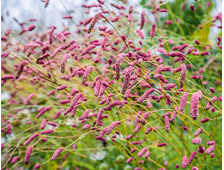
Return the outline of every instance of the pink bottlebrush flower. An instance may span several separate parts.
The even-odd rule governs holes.
[[[154,77],[154,79],[161,79],[162,77],[162,75],[160,74],[155,74]]]
[[[159,12],[168,12],[168,10],[166,9],[159,9]]]
[[[197,170],[199,169],[195,166],[191,168],[193,169],[191,170]]]
[[[108,27],[106,26],[102,26],[104,27],[99,27],[100,32],[101,31],[105,31]]]
[[[102,109],[105,110],[112,110],[112,106],[113,107],[117,105],[127,104],[127,101],[123,100],[125,101],[117,101],[119,100],[112,102],[107,106]]]
[[[145,157],[146,160],[150,155],[150,151],[147,151],[145,154],[144,158]]]
[[[151,38],[153,38],[155,33],[156,24],[154,23],[152,26],[152,28],[150,34]]]
[[[144,39],[144,35],[143,32],[139,29],[138,28],[137,32],[140,38],[143,39]]]
[[[64,100],[59,100],[60,105],[61,104],[65,104],[70,102],[70,99],[66,99]]]
[[[189,54],[193,51],[194,47],[193,49],[193,45],[192,48],[190,45],[190,47],[187,51],[186,53]]]
[[[191,162],[192,162],[194,158],[197,153],[197,151],[193,151],[191,155],[189,156],[188,163],[191,164]]]
[[[166,131],[169,132],[170,128],[169,117],[167,116],[166,115],[164,119],[165,127]]]
[[[25,64],[25,62],[22,62],[19,67],[17,74],[15,78],[18,79],[21,75],[23,71]]]
[[[133,159],[134,158],[131,158],[127,159],[126,163],[129,164]]]
[[[40,128],[43,129],[45,128],[46,124],[46,119],[42,119],[42,120]]]
[[[145,22],[145,12],[144,10],[141,14],[140,28],[142,30],[144,26]]]
[[[200,43],[196,38],[195,43],[198,45],[200,45]]]
[[[142,125],[137,124],[133,132],[134,134],[138,132],[140,130],[141,126]]]
[[[180,83],[183,84],[185,82],[187,73],[187,69],[185,64],[183,64],[185,63],[181,64],[181,72]]]
[[[13,164],[20,158],[17,156],[15,156],[11,161],[12,165]]]
[[[131,66],[127,68],[129,69],[127,70],[125,75],[124,80],[122,87],[121,93],[124,94],[125,94],[125,93],[127,90],[129,83],[129,79],[130,81],[131,74],[134,69],[135,68]]]
[[[106,81],[102,81],[101,84],[101,86],[99,92],[99,96],[102,96],[104,94],[106,87],[108,87],[109,86],[107,82]]]
[[[197,51],[195,51],[191,54],[195,55],[199,55],[199,52]]]
[[[70,19],[74,18],[70,15],[66,15],[68,16],[64,16],[63,19]]]
[[[213,158],[214,157],[214,153],[211,153],[211,158]]]
[[[193,12],[195,12],[195,8],[193,4],[192,5],[191,3],[190,8]]]
[[[37,117],[37,119],[42,116],[45,112],[52,109],[51,107],[47,107],[43,109],[37,114],[36,119]]]
[[[128,100],[126,99],[130,97],[130,93],[131,89],[129,89],[125,92],[124,96],[124,100]]]
[[[134,6],[130,5],[129,9],[129,13],[130,15],[133,11],[133,7]]]
[[[6,52],[2,54],[1,53],[1,58],[2,58],[6,57],[10,54]]]
[[[62,58],[61,63],[61,72],[64,73],[65,69],[65,65],[67,60],[68,60],[69,57],[70,59],[70,55],[69,54],[65,54]]]
[[[202,142],[202,138],[200,137],[195,137],[192,141],[193,144],[200,144]]]
[[[177,113],[174,109],[173,111],[173,114],[172,114],[170,119],[168,120],[171,122],[173,122],[176,118]],[[178,111],[178,107],[174,108]]]
[[[56,159],[63,150],[63,148],[58,148],[54,153],[51,158],[52,161]]]
[[[64,34],[62,33],[58,33],[57,35],[62,41],[66,41],[66,38]]]
[[[115,22],[119,20],[119,16],[115,16],[117,17],[111,19],[111,22]]]
[[[50,90],[52,91],[47,92],[47,96],[54,95],[55,95],[55,90]]]
[[[43,131],[39,132],[42,134],[49,134],[54,132],[54,130],[52,129]]]
[[[188,160],[187,156],[184,156],[183,158],[181,167],[184,169],[186,168],[188,164]]]
[[[86,118],[90,112],[90,110],[89,109],[85,110],[85,111],[79,118],[79,120],[82,120]]]
[[[116,61],[115,65],[116,69],[116,79],[119,80],[120,76],[120,63],[123,58],[124,58],[125,54],[123,53],[122,53],[118,55]]]
[[[120,121],[114,121],[116,122],[112,122],[108,127],[108,128],[105,129],[105,134],[108,135],[110,134],[115,127],[117,125],[121,123]]]
[[[168,161],[164,161],[164,166],[167,166],[168,165]]]
[[[206,51],[202,52],[201,51],[201,56],[208,55],[210,55],[210,52]]]
[[[146,97],[149,97],[147,96],[156,90],[154,89],[150,89],[146,91],[137,101],[138,103],[142,103]]]
[[[96,85],[95,86],[94,95],[97,97],[99,94],[99,92],[101,84],[101,80],[98,79]]]
[[[48,124],[52,126],[57,127],[57,124],[53,122],[49,121],[48,120]]]
[[[203,133],[203,130],[200,128],[199,128],[195,131],[194,136],[198,136],[199,134]]]
[[[135,152],[136,150],[136,148],[132,148],[134,149],[131,149],[131,153]]]
[[[4,147],[4,143],[1,143],[1,151]]]
[[[64,111],[64,115],[66,115],[73,110],[73,107],[70,107]],[[69,101],[70,101],[70,100],[69,99]]]
[[[40,162],[39,164],[35,165],[34,170],[39,169],[41,166]]]
[[[128,14],[128,21],[131,22],[132,16],[132,14]]]
[[[83,22],[83,24],[84,26],[88,25],[92,20],[94,17],[92,17],[87,19]]]
[[[130,134],[125,138],[128,140],[130,140],[133,136],[134,135]]]
[[[170,49],[173,50],[179,50],[179,46],[180,48],[179,44],[178,46],[174,46]]]
[[[179,164],[176,164],[176,168],[178,169],[179,168]]]
[[[99,13],[97,13],[91,21],[89,29],[88,28],[87,33],[90,33],[93,28],[95,24],[102,14],[101,13],[100,11]]]
[[[137,155],[137,157],[141,157],[147,152],[147,148],[143,148],[142,151],[141,149]]]
[[[203,154],[205,151],[205,149],[203,145],[200,145],[198,149],[198,153],[199,153]]]
[[[99,126],[101,122],[102,118],[102,115],[104,110],[100,110],[97,116],[96,123],[97,126]]]
[[[163,23],[165,24],[172,24],[174,22],[172,20],[168,20]]]
[[[157,146],[160,147],[167,146],[167,144],[165,143],[158,143]]]
[[[156,50],[164,55],[167,55],[168,53],[162,48],[159,48]]]
[[[92,45],[88,46],[84,51],[83,50],[81,54],[82,56],[86,54],[91,50],[97,46],[95,45]]]
[[[82,129],[85,130],[91,127],[89,126],[91,125],[87,124],[83,126]]]
[[[170,89],[175,87],[177,85],[175,84],[170,83],[165,85],[162,87],[166,90],[170,90]]]
[[[205,123],[209,121],[211,119],[207,118],[203,118],[202,120],[201,118],[201,123]]]
[[[193,94],[191,100],[191,108],[190,112],[192,115],[192,119],[195,120],[197,119],[198,115],[198,109],[199,97],[199,93],[197,92]]]
[[[206,144],[209,145],[215,145],[216,142],[214,141],[206,141]]]
[[[99,135],[100,138],[102,138],[104,134],[106,129],[102,129]]]
[[[185,49],[188,45],[189,44],[184,44],[179,47],[179,51],[181,51]]]
[[[188,95],[188,94],[186,91],[183,95],[182,97],[181,95],[181,99],[179,109],[181,111],[183,111],[186,104],[187,99]]]
[[[98,103],[101,105],[103,105],[107,100],[107,98],[105,98]]]
[[[82,84],[86,84],[85,83],[89,75],[93,68],[94,67],[91,66],[87,67],[84,73],[82,81]]]
[[[76,94],[76,95],[73,99],[73,100],[70,105],[70,107],[74,107],[77,103],[80,98],[82,97],[82,93],[80,93]]]
[[[27,30],[30,31],[34,30],[36,27],[35,25],[30,25],[32,26],[29,26]]]
[[[213,107],[211,109],[212,112],[215,112],[216,109]]]
[[[207,154],[209,154],[213,152],[215,148],[215,144],[213,145],[212,145],[204,152]]]
[[[27,164],[29,163],[31,154],[33,149],[33,146],[29,146],[26,152],[24,160],[24,163]]]
[[[147,54],[141,51],[139,51],[136,53],[138,57],[140,57],[147,58],[148,57]]]
[[[103,40],[102,39],[101,47],[104,48],[109,38],[108,36],[105,36]]]
[[[215,93],[217,91],[212,87],[211,87],[208,89],[212,92],[210,93]]]
[[[36,95],[32,93],[32,94],[29,95],[24,101],[24,105],[27,105],[30,99]]]
[[[167,40],[169,41],[170,45],[173,45],[174,43],[172,39]]]
[[[170,51],[172,52],[168,53],[168,56],[173,57],[177,57],[175,56],[182,57],[186,57],[186,55],[180,52],[174,51]]]
[[[39,134],[37,133],[35,134],[34,134],[24,142],[23,146],[26,146],[30,144],[35,138],[39,136]]]
[[[172,70],[172,68],[167,66],[167,67],[160,68],[162,69],[159,71],[164,71],[171,72]]]

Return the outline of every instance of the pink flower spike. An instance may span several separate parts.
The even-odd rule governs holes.
[[[58,148],[54,153],[51,158],[52,161],[56,159],[63,150],[63,148]]]
[[[29,26],[27,30],[30,31],[34,30],[36,27],[35,25],[30,25],[32,26]]]
[[[29,163],[31,154],[33,149],[33,146],[29,146],[26,152],[24,160],[24,163],[27,164]]]
[[[195,137],[192,141],[193,144],[200,144],[202,142],[202,138],[200,137]]]

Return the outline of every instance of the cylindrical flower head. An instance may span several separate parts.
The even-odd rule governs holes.
[[[54,130],[52,129],[43,131],[39,132],[42,134],[49,134],[54,132]]]
[[[54,153],[51,158],[52,161],[56,159],[63,150],[63,148],[58,148]]]
[[[41,164],[37,164],[36,166],[35,164],[34,170],[39,169],[41,166]]]
[[[46,124],[46,119],[42,119],[42,120],[40,128],[43,129],[45,128]]]
[[[100,110],[97,116],[96,123],[97,126],[99,126],[101,122],[102,118],[102,115],[104,110]]]
[[[100,12],[98,13],[97,13],[91,21],[89,29],[88,28],[87,33],[90,33],[94,26],[97,21],[101,15],[101,12]]]
[[[70,105],[70,107],[74,107],[77,103],[80,98],[82,97],[82,93],[78,93],[78,95],[77,93]]]
[[[153,38],[155,33],[156,24],[154,23],[152,26],[152,28],[150,34],[151,38]]]
[[[157,145],[158,147],[167,146],[167,144],[165,143],[158,143]]]
[[[177,113],[174,109],[173,111],[173,114],[172,114],[170,119],[168,120],[171,122],[173,122],[176,118]],[[174,108],[178,111],[179,110],[178,107]]]
[[[112,122],[108,127],[107,129],[106,127],[105,134],[108,135],[109,135],[118,123],[119,125],[120,123],[120,121],[114,121],[116,122]]]
[[[98,79],[95,86],[94,95],[95,96],[97,97],[99,94],[99,92],[101,84],[101,80]]]
[[[39,136],[39,134],[37,133],[35,134],[34,134],[24,142],[23,146],[25,146],[29,145],[29,143],[33,141],[35,138]]]
[[[193,94],[191,100],[191,107],[190,112],[192,115],[192,119],[195,120],[197,119],[198,115],[198,109],[199,97],[199,93],[197,92]]]
[[[70,55],[69,54],[65,54],[62,58],[61,63],[61,72],[64,73],[65,69],[65,65],[67,60],[68,60],[69,57],[70,59]]]
[[[115,66],[116,70],[116,79],[118,80],[120,77],[120,63],[122,59],[123,59],[125,54],[124,53],[120,53],[122,54],[119,54],[116,60]]]
[[[29,26],[27,30],[30,31],[34,30],[36,27],[35,25],[30,25],[32,26]]]
[[[102,109],[105,110],[111,110],[112,108],[113,107],[117,105],[122,105],[124,103],[121,101],[117,101],[119,100],[112,102],[107,106]]]
[[[203,130],[200,128],[198,128],[194,134],[194,136],[198,136],[199,134],[203,133]]]
[[[144,148],[141,150],[140,151],[137,155],[137,157],[141,157],[147,152],[147,148]]]
[[[186,168],[188,163],[188,159],[187,156],[184,156],[183,158],[181,167],[184,169]]]
[[[197,153],[197,151],[193,151],[188,160],[188,163],[191,164],[191,162],[192,162],[194,158]]]
[[[200,137],[195,137],[192,141],[193,144],[200,144],[202,142],[202,138]]]
[[[143,39],[144,39],[144,35],[143,32],[139,29],[138,28],[137,32],[140,38]]]
[[[89,126],[91,125],[87,124],[83,126],[82,129],[85,130],[91,127]]]
[[[86,84],[85,83],[89,75],[93,68],[94,67],[91,66],[87,67],[84,73],[82,81],[82,84]]]
[[[193,12],[195,12],[195,8],[193,4],[192,5],[191,3],[190,8]]]
[[[162,48],[159,48],[156,50],[164,55],[167,55],[168,53]]]
[[[95,45],[91,45],[87,47],[81,54],[82,56],[86,54],[91,50],[97,46]]]
[[[186,55],[180,52],[175,51],[171,51],[171,52],[167,54],[171,57],[186,57]]]
[[[150,151],[147,151],[145,154],[145,158],[147,159],[150,155]]]
[[[19,68],[18,72],[15,78],[18,79],[21,75],[23,71],[25,64],[22,62],[19,67]]]
[[[169,117],[167,116],[165,116],[164,120],[165,124],[165,128],[168,133],[170,129]]]
[[[131,153],[135,152],[136,150],[136,148],[132,148],[134,149],[131,149]]]
[[[127,164],[131,162],[133,159],[134,158],[129,158],[126,162]]]
[[[134,134],[138,132],[140,130],[141,126],[140,124],[137,124],[136,127],[133,132]]]
[[[85,110],[85,111],[79,118],[79,120],[82,120],[86,118],[90,112],[90,110],[89,109]]]
[[[24,105],[27,105],[30,99],[36,95],[33,93],[29,95],[24,101]]]
[[[163,69],[162,67],[160,71],[164,71],[171,72],[172,70],[172,68],[170,67],[163,67]]]
[[[183,84],[185,82],[187,73],[187,69],[185,64],[183,64],[185,63],[181,64],[181,72],[180,83]]]
[[[213,145],[217,142],[213,141],[206,141],[206,144],[209,145]]]
[[[57,90],[58,91],[68,88],[67,87],[67,85],[61,85],[55,89]]]
[[[203,118],[202,120],[201,118],[201,123],[205,123],[209,121],[211,119],[207,118]]]
[[[133,136],[134,135],[130,134],[125,138],[128,140],[130,140]]]
[[[137,102],[142,103],[146,97],[149,97],[147,96],[156,90],[154,89],[150,89],[146,91],[137,101]]]
[[[124,100],[127,100],[128,96],[129,97],[131,89],[129,89],[125,92],[124,96]]]
[[[204,152],[207,154],[209,154],[213,152],[215,148],[215,144],[213,145],[212,145]]]
[[[198,149],[198,152],[202,154],[205,152],[205,149],[203,145],[200,145]]]
[[[145,12],[144,10],[141,14],[140,28],[142,30],[144,26],[145,22]]]
[[[24,163],[27,164],[29,163],[31,154],[32,152],[33,146],[29,146],[26,152],[24,160]]]
[[[131,66],[132,67],[127,68],[129,69],[127,70],[125,75],[123,84],[121,92],[122,94],[126,94],[125,93],[127,90],[128,86],[132,71],[135,69]]]
[[[183,111],[186,104],[187,99],[188,95],[188,94],[186,91],[183,95],[182,97],[181,95],[181,99],[179,109],[181,111]]]
[[[212,87],[211,87],[208,89],[212,92],[210,93],[215,93],[216,90]]]
[[[15,156],[11,161],[12,165],[13,164],[20,158],[17,156]]]
[[[195,166],[191,168],[193,169],[191,170],[197,170],[199,169]]]

